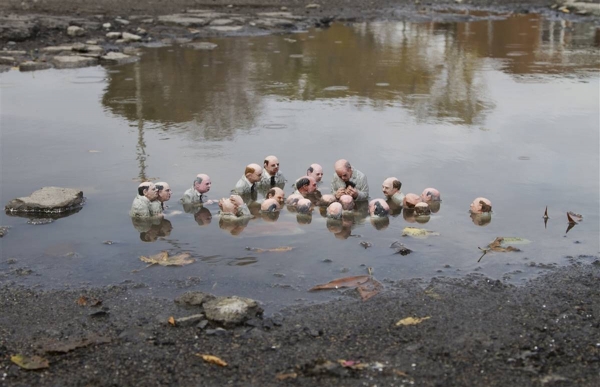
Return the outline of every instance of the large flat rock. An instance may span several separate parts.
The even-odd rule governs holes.
[[[77,55],[73,56],[55,56],[52,60],[52,62],[56,68],[61,69],[77,68],[84,67],[93,66],[98,64],[98,60],[95,58],[86,57]]]
[[[45,187],[32,193],[30,196],[17,198],[12,200],[5,206],[5,210],[10,212],[33,213],[58,213],[72,210],[79,207],[83,204],[84,200],[82,191],[74,189],[57,187]]]
[[[206,25],[210,20],[206,18],[193,17],[189,15],[183,14],[174,14],[172,15],[164,15],[158,17],[159,22],[166,24],[171,24],[178,25],[186,27],[201,27]]]
[[[116,65],[130,63],[138,61],[140,58],[136,56],[132,56],[121,53],[115,52],[110,52],[100,58],[101,63],[111,65]]]

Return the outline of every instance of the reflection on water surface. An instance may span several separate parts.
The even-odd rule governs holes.
[[[88,202],[81,212],[48,225],[30,226],[22,219],[2,215],[1,224],[13,227],[1,241],[3,262],[10,258],[38,273],[18,280],[52,286],[117,283],[126,280],[147,283],[155,294],[173,295],[184,282],[214,293],[247,295],[275,305],[332,297],[326,293],[306,293],[308,288],[341,276],[364,274],[369,266],[379,280],[479,273],[513,282],[568,261],[566,256],[598,255],[599,191],[599,104],[598,49],[593,25],[546,20],[536,15],[520,15],[464,23],[364,23],[281,36],[210,39],[219,46],[213,52],[173,47],[146,49],[140,62],[117,67],[2,75],[2,203],[46,185],[82,188]],[[228,195],[247,163],[260,162],[269,154],[277,155],[288,181],[301,177],[312,162],[325,166],[325,177],[320,189],[327,194],[335,160],[345,158],[368,176],[372,198],[381,196],[381,181],[395,175],[403,182],[402,192],[418,193],[431,185],[442,191],[442,207],[424,224],[397,210],[386,224],[361,217],[333,224],[316,209],[310,218],[284,210],[276,220],[262,216],[236,225],[218,218],[216,204],[195,213],[185,213],[177,201],[199,172],[212,176],[211,200]],[[139,179],[168,180],[174,193],[166,212],[168,221],[138,226],[126,216]],[[192,253],[198,262],[184,268],[153,268],[131,273],[144,266],[138,257],[162,251]],[[479,250],[500,235],[530,239],[520,253],[488,253],[478,264]],[[490,221],[471,218],[468,213],[469,204],[477,195],[491,198],[495,210]],[[405,226],[422,226],[441,235],[420,239],[400,236]],[[584,220],[565,235],[567,210],[584,214]],[[245,247],[268,249],[280,246],[294,246],[294,250],[256,254]],[[414,253],[397,255],[390,245],[398,239]],[[545,229],[542,214],[546,205],[551,216]]]

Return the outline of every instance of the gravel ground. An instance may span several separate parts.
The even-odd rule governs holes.
[[[274,315],[252,320],[241,326],[220,330],[214,325],[181,327],[167,324],[169,316],[181,317],[196,314],[197,310],[182,307],[170,300],[144,297],[135,284],[83,290],[41,291],[6,285],[0,289],[0,382],[8,386],[208,385],[259,385],[398,386],[402,385],[511,386],[599,386],[600,380],[600,261],[593,257],[594,263],[577,263],[553,271],[520,287],[509,286],[476,274],[460,279],[436,278],[429,282],[417,280],[399,281],[388,287],[387,291],[364,302],[356,298],[354,290],[346,290],[341,299],[324,304],[286,309]],[[37,371],[22,370],[9,360],[15,354],[44,356],[49,362],[49,368]],[[55,344],[81,343],[85,338],[92,344],[64,353],[47,352]],[[214,355],[229,363],[224,367],[204,362],[197,353]],[[416,326],[396,326],[397,321],[407,317],[429,317]],[[102,306],[80,306],[75,302],[82,296],[102,300]],[[341,359],[356,362],[340,364]]]

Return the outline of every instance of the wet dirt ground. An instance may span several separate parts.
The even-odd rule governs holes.
[[[475,274],[461,279],[405,280],[392,283],[387,291],[365,302],[360,301],[353,290],[342,291],[342,300],[317,305],[292,308],[236,328],[219,331],[215,327],[174,327],[167,324],[168,317],[192,315],[195,311],[177,306],[172,300],[145,296],[139,291],[145,284],[128,283],[100,288],[44,291],[29,289],[7,281],[0,286],[0,384],[9,386],[142,385],[329,385],[352,386],[374,385],[547,386],[597,386],[600,382],[600,261],[588,258],[574,260],[570,266],[557,269],[520,287],[509,286]],[[306,10],[308,2],[248,1],[224,1],[204,2],[181,0],[166,2],[40,0],[35,2],[10,0],[0,3],[0,12],[23,14],[35,13],[89,17],[96,15],[117,16],[166,14],[190,7],[223,9],[232,3],[237,13],[254,12],[258,8],[274,11],[285,5],[294,13],[314,13],[322,17],[364,18],[381,16],[392,7],[413,7],[413,2],[400,3],[388,0],[365,2],[329,1],[318,9]],[[48,368],[38,371],[24,371],[9,360],[15,354],[44,356],[50,363]],[[478,6],[524,11],[551,6],[552,1],[533,1],[522,3],[483,1]],[[45,354],[43,342],[79,342],[87,338],[97,342],[62,354]],[[64,38],[64,32],[41,31],[35,38],[18,44],[24,48],[42,47]],[[196,353],[216,355],[228,363],[225,368],[203,362]],[[76,304],[81,295],[102,300],[102,310]],[[406,317],[431,317],[414,326],[396,326],[397,322]],[[445,7],[455,2],[423,3],[419,6]]]

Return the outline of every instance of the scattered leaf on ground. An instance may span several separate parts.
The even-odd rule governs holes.
[[[77,304],[81,306],[83,306],[87,305],[87,298],[85,296],[81,296],[77,301]]]
[[[272,252],[287,252],[293,250],[293,247],[287,246],[283,246],[279,247],[267,249],[255,248],[250,247],[246,247],[246,251],[247,250],[259,253]]]
[[[199,357],[200,357],[206,362],[224,367],[227,366],[227,363],[218,357],[212,355],[202,354],[194,354]]]
[[[425,292],[426,295],[434,299],[435,299],[439,300],[443,298],[439,295],[439,294],[435,292],[431,289],[426,289]]]
[[[402,371],[396,370],[394,369],[393,371],[397,376],[408,377],[410,378],[410,376],[404,372]]]
[[[192,259],[190,253],[184,253],[169,257],[168,252],[165,251],[149,257],[141,256],[140,259],[144,262],[151,264],[157,264],[163,266],[181,266],[193,263],[196,260]]]
[[[96,345],[101,344],[108,343],[112,340],[107,337],[95,336],[91,336],[83,339],[74,339],[63,341],[48,341],[41,343],[41,350],[46,353],[56,354],[59,353],[66,353],[74,350],[80,348],[86,347],[92,345]]]
[[[171,316],[170,318],[169,316],[168,322],[170,325],[175,326],[176,326],[176,322],[173,316]]]
[[[41,357],[37,356],[26,357],[22,355],[11,355],[11,361],[20,367],[24,369],[31,370],[36,370],[50,367],[49,366],[49,361]]]
[[[372,277],[371,275],[363,275],[359,276],[346,277],[333,280],[325,284],[317,285],[308,290],[310,291],[323,290],[344,288],[351,287],[356,287],[363,301],[367,300],[379,293],[383,290],[383,285]]]
[[[396,326],[403,326],[416,325],[421,323],[422,322],[431,318],[430,316],[428,316],[421,318],[417,318],[409,317],[399,320],[396,324]]]
[[[280,381],[283,381],[289,379],[296,379],[298,375],[294,372],[289,372],[291,373],[280,373],[276,375],[276,379]]]
[[[426,238],[429,236],[435,235],[439,235],[439,233],[431,231],[424,229],[413,227],[405,227],[402,232],[402,236],[410,236],[416,238]]]
[[[360,370],[368,367],[370,365],[367,363],[361,363],[360,361],[348,360],[341,359],[337,361],[342,367],[358,370]]]

